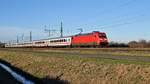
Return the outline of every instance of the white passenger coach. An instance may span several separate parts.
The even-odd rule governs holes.
[[[61,38],[55,38],[47,39],[39,40],[35,40],[30,42],[26,42],[14,43],[9,44],[11,43],[9,43],[4,46],[7,47],[57,47],[70,46],[71,44],[71,37],[63,37]]]

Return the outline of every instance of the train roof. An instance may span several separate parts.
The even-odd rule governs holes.
[[[78,34],[69,36],[59,37],[50,38],[44,39],[39,39],[42,40],[46,40],[55,39],[66,38],[74,36],[75,36],[88,35],[94,33],[102,33],[104,32],[94,31],[90,33],[88,33]],[[38,40],[32,40],[35,41],[40,41]]]
[[[57,37],[53,38],[41,39],[39,40],[45,40],[56,39],[67,38],[72,37],[70,36],[67,36],[63,37]],[[32,40],[35,41],[40,41],[38,40]]]
[[[95,33],[103,33],[105,32],[94,31],[90,33],[89,33],[77,34],[73,36],[80,36],[89,35]]]

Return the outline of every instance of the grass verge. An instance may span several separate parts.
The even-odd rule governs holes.
[[[150,69],[149,62],[140,62],[136,61],[118,60],[109,59],[91,58],[84,58],[74,54],[69,54],[53,52],[32,51],[22,51],[14,50],[16,51],[8,50],[0,50],[0,59],[2,59],[23,70],[37,77],[42,78],[46,76],[54,77],[61,76],[61,79],[66,80],[67,80],[71,83],[76,84],[136,84],[146,84],[150,82]]]

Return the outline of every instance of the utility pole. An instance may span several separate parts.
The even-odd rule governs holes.
[[[60,29],[61,36],[59,37],[63,37],[63,25],[61,21],[61,31]]]
[[[19,43],[19,39],[17,35],[17,43]]]
[[[44,31],[47,32],[48,32],[48,36],[49,38],[51,34],[51,30],[46,28],[48,27],[45,25],[44,28],[45,28]],[[49,25],[49,27],[50,27],[50,26]]]
[[[44,29],[45,32],[48,32],[48,36],[49,38],[51,34],[51,30],[49,29]]]
[[[30,31],[30,43],[32,40],[32,31]]]
[[[21,39],[23,42],[24,38],[24,34],[22,34]]]
[[[48,37],[50,37],[53,33],[57,31],[58,30],[50,29],[50,25],[48,30],[46,25],[44,26],[46,28],[44,30],[47,34],[48,32]]]

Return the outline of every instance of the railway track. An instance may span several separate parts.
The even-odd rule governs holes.
[[[94,50],[107,51],[150,51],[150,48],[47,48],[43,47],[45,48],[0,48],[1,49],[21,49],[34,50]]]
[[[121,60],[137,61],[146,62],[150,62],[150,56],[143,56],[139,54],[138,53],[147,53],[145,54],[150,55],[150,48],[140,48],[142,49],[138,48],[18,48],[20,49],[16,48],[12,48],[10,49],[6,48],[6,49],[16,51],[29,52],[33,52],[37,53],[35,52],[46,53],[52,53],[61,55],[62,53],[62,55],[73,56],[78,56],[88,58],[99,58],[106,59]],[[135,55],[136,56],[132,56],[132,54],[130,55],[117,55],[117,56],[113,54],[109,54],[111,53],[115,53],[113,52],[128,53],[132,52],[134,54],[134,52],[138,54]],[[81,53],[84,52],[86,51],[93,52],[89,54],[90,53]]]

